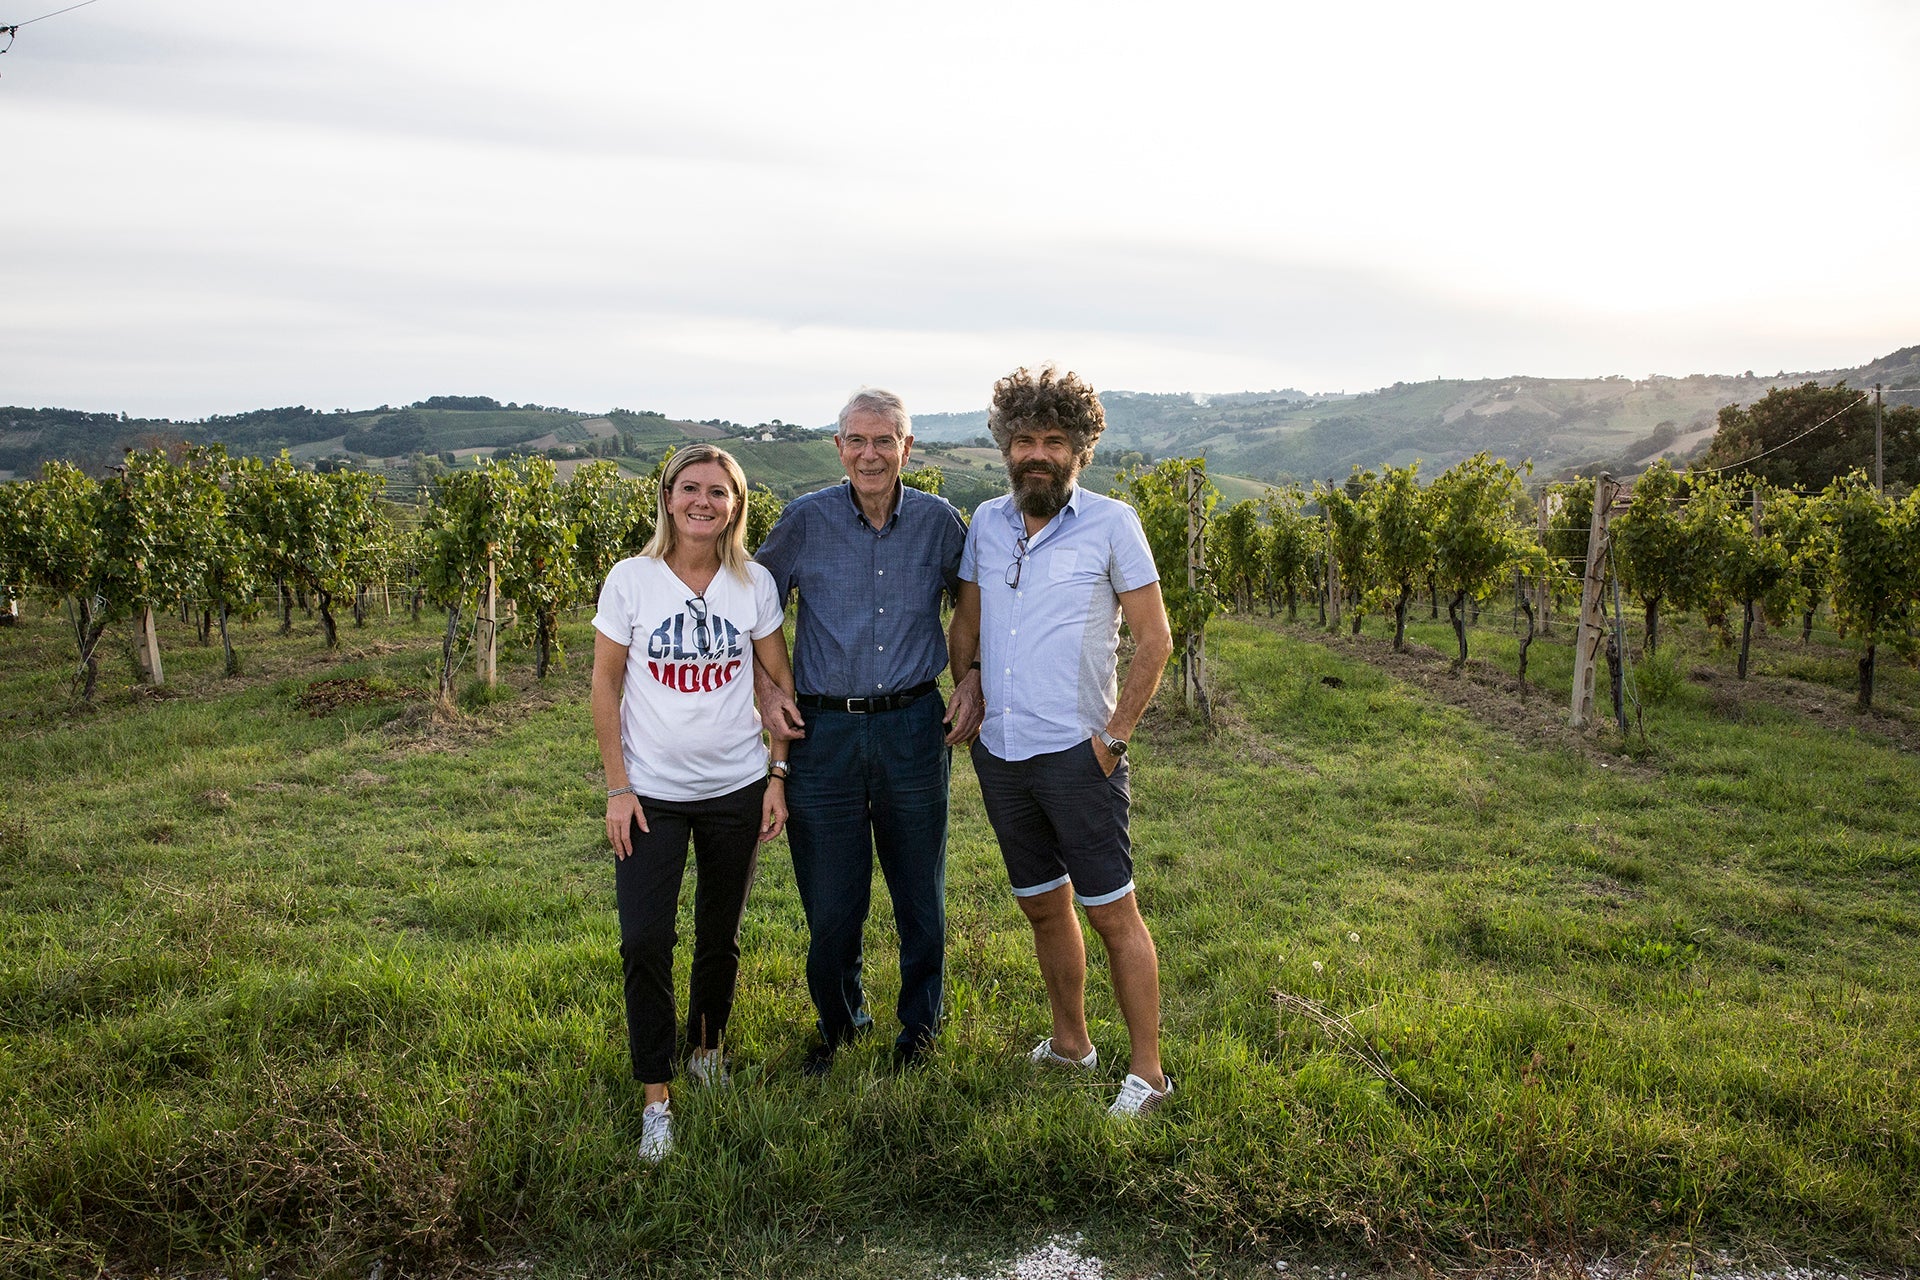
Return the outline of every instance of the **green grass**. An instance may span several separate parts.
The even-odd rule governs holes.
[[[1096,945],[1089,997],[1104,1087],[1030,1074],[1023,1052],[1046,1028],[1040,980],[965,761],[953,773],[948,1023],[930,1067],[903,1080],[884,1072],[885,1035],[855,1047],[823,1083],[798,1073],[811,1022],[802,973],[805,933],[783,844],[767,851],[747,919],[730,1093],[677,1095],[680,1153],[657,1171],[636,1161],[640,1095],[627,1077],[611,889],[585,698],[586,628],[567,630],[574,663],[538,687],[510,654],[507,687],[451,718],[405,698],[309,717],[296,700],[313,680],[361,676],[374,688],[429,689],[439,626],[380,620],[325,654],[307,622],[284,640],[263,620],[237,637],[249,674],[230,682],[176,624],[163,631],[170,691],[135,693],[124,654],[108,657],[97,708],[67,702],[63,624],[37,615],[0,641],[0,1272],[93,1272],[102,1267],[362,1275],[377,1255],[410,1265],[518,1252],[559,1273],[895,1274],[872,1250],[896,1240],[923,1252],[1074,1227],[1161,1259],[1248,1259],[1280,1246],[1440,1263],[1488,1259],[1490,1252],[1724,1243],[1901,1268],[1920,1264],[1920,1111],[1913,1046],[1920,1038],[1920,767],[1875,735],[1753,701],[1737,716],[1690,672],[1721,659],[1676,627],[1681,679],[1628,753],[1530,748],[1297,629],[1224,619],[1209,640],[1221,721],[1210,734],[1163,704],[1137,735],[1135,849],[1142,901],[1161,953],[1167,1054],[1181,1091],[1155,1122],[1116,1128],[1102,1115],[1126,1047]],[[1369,1072],[1346,1040],[1275,1005],[1278,990],[1341,1014],[1417,1102]],[[870,1000],[890,1011],[897,959],[882,907],[869,933]],[[1544,697],[1568,678],[1564,635],[1533,650]],[[1475,631],[1475,655],[1511,667],[1511,636]],[[1910,708],[1915,684],[1903,669],[1882,690]],[[1451,632],[1423,620],[1414,638],[1444,647]]]

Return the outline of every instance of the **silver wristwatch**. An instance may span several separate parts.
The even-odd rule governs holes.
[[[1128,749],[1128,742],[1113,736],[1101,728],[1098,732],[1098,737],[1110,753],[1117,757],[1124,757]]]

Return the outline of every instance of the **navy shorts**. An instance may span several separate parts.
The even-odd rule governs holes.
[[[1077,900],[1084,906],[1100,906],[1123,898],[1134,889],[1128,822],[1130,800],[1127,763],[1123,757],[1111,775],[1105,774],[1090,741],[1016,762],[1001,761],[976,740],[972,747],[972,757],[988,818],[996,834],[1015,897],[1037,896],[1071,883]]]

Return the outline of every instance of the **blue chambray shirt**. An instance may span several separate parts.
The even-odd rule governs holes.
[[[980,586],[982,686],[987,706],[980,737],[985,749],[1002,760],[1016,761],[1073,747],[1106,726],[1117,702],[1117,640],[1121,616],[1118,595],[1160,580],[1138,515],[1130,505],[1074,486],[1065,507],[1029,542],[1017,590],[1006,582],[1026,525],[1011,496],[993,499],[978,507],[968,533],[959,576]]]
[[[770,572],[782,603],[796,586],[800,596],[794,652],[796,690],[803,694],[846,698],[884,695],[933,680],[948,664],[948,652],[940,614],[941,594],[956,594],[966,526],[959,512],[944,499],[897,483],[895,510],[882,529],[870,526],[849,484],[844,482],[790,501],[754,558]]]

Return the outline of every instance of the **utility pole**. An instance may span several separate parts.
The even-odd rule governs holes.
[[[1875,437],[1875,467],[1876,489],[1884,497],[1883,432],[1884,409],[1882,393],[1882,384],[1876,383],[1874,387],[1876,428]]]

